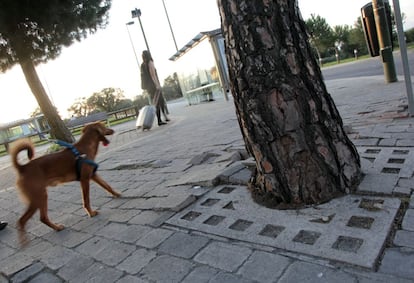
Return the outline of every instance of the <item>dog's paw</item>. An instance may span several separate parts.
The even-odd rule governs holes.
[[[117,192],[114,192],[113,195],[114,198],[118,198],[121,197],[121,194]]]
[[[57,231],[61,231],[65,228],[64,225],[58,224],[57,223],[55,230]]]
[[[90,217],[94,217],[94,216],[98,215],[98,211],[94,210],[95,211],[91,211],[89,214]]]
[[[22,248],[27,246],[30,241],[25,231],[23,230],[19,230],[19,243]]]

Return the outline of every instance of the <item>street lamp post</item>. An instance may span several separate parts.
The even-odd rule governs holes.
[[[126,22],[126,26],[128,34],[131,44],[136,60],[138,67],[139,71],[140,69],[140,65],[138,57],[136,53],[136,52],[130,33],[128,26],[134,24],[134,23],[135,22],[131,21],[127,23]]]
[[[137,17],[139,22],[140,26],[144,39],[147,49],[151,54],[149,47],[145,34],[140,17],[141,15],[141,10],[136,8],[135,9],[131,11],[132,17],[133,18]]]
[[[411,75],[408,60],[407,50],[404,33],[402,20],[400,7],[399,0],[393,0],[394,14],[398,33],[398,37],[403,68],[406,87],[406,91],[408,99],[409,114],[414,117],[414,102],[413,89],[411,79]]]
[[[138,68],[139,73],[139,75],[141,71],[140,67],[140,64],[133,42],[128,26],[134,24],[134,21],[129,21],[131,22],[126,23],[126,27],[128,32],[128,34],[131,44],[135,57]],[[149,96],[148,98],[150,103],[151,103]]]
[[[166,15],[170,29],[174,43],[175,44],[176,50],[178,53],[178,49],[177,44],[175,38],[175,37],[170,21],[169,17],[165,4],[164,0],[162,0],[162,1]]]

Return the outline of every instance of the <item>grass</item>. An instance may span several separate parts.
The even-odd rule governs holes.
[[[339,65],[340,64],[352,62],[356,61],[354,57],[348,57],[350,58],[342,59],[341,59],[339,64],[335,61],[327,62],[329,63],[324,63],[322,67],[323,68],[331,66]],[[358,57],[358,60],[362,60],[371,58],[371,56],[367,54],[368,55],[363,55]],[[407,43],[407,49],[414,49],[414,42],[410,42],[412,43]],[[398,51],[400,49],[398,48],[394,48],[394,51]]]
[[[110,126],[114,126],[120,124],[131,121],[131,120],[135,120],[137,118],[135,117],[128,117],[123,119],[117,120],[111,120],[110,118],[109,122]]]
[[[356,61],[356,59],[353,57],[349,57],[351,58],[341,59],[339,64],[335,61],[330,62],[323,64],[322,68],[329,67],[329,66],[333,66],[345,63],[353,62]],[[364,56],[359,56],[357,60],[359,60],[363,60],[366,59],[371,58],[370,55],[362,55]]]

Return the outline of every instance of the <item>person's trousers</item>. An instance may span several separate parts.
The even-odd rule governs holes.
[[[162,110],[165,116],[165,113],[162,104],[164,100],[162,96],[162,95],[161,91],[154,90],[153,92],[150,92],[150,94],[152,101],[156,108],[156,113],[158,124],[159,124],[162,122],[161,117],[161,112]]]

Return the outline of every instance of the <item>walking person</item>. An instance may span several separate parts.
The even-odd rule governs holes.
[[[143,62],[141,65],[141,85],[142,89],[146,89],[150,96],[152,101],[156,108],[156,114],[159,126],[167,124],[163,120],[162,122],[161,115],[161,111],[166,121],[170,121],[167,115],[166,103],[162,95],[161,88],[156,69],[151,55],[148,50],[143,50],[142,55]]]

